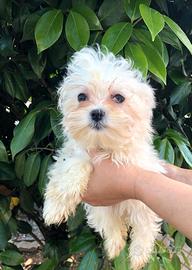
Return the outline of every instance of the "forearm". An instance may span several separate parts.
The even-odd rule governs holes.
[[[135,194],[136,198],[142,201],[156,213],[162,218],[175,227],[185,235],[189,238],[192,239],[192,191],[192,187],[188,185],[175,181],[163,175],[151,172],[146,171],[142,171],[142,174],[136,179],[135,184]]]

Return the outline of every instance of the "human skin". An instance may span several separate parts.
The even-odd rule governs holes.
[[[89,182],[87,191],[82,198],[85,202],[95,206],[105,206],[112,205],[124,200],[131,199],[136,199],[142,201],[163,219],[170,223],[187,237],[192,240],[192,226],[191,222],[192,218],[192,171],[184,169],[182,169],[172,165],[165,165],[167,170],[167,175],[144,170],[135,166],[123,166],[119,168],[109,160],[104,160],[100,163],[94,163],[94,169]]]

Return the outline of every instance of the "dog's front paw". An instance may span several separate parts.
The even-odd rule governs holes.
[[[79,190],[70,190],[62,191],[56,184],[54,187],[54,183],[50,183],[47,188],[45,195],[45,199],[43,212],[43,216],[44,220],[47,225],[55,224],[59,224],[65,221],[67,221],[68,217],[75,214],[75,211],[77,206],[81,201],[81,196]]]
[[[62,196],[61,198],[55,199],[48,198],[45,200],[43,212],[43,216],[44,220],[47,225],[55,224],[59,224],[67,220],[70,215],[74,215],[77,206],[80,202],[80,196],[78,199],[76,195],[76,200],[74,200],[74,198],[70,196]]]

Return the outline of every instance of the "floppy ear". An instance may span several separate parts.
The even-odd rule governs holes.
[[[147,82],[144,82],[140,80],[134,79],[129,79],[127,87],[128,91],[128,96],[130,99],[129,105],[130,103],[132,107],[142,118],[144,117],[147,119],[151,119],[152,117],[152,111],[155,107],[155,99],[153,89]]]
[[[140,88],[141,96],[143,100],[143,101],[147,107],[151,110],[155,108],[156,106],[154,92],[153,88],[147,83],[143,82],[142,81]]]

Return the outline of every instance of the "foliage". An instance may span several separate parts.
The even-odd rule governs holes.
[[[56,108],[56,88],[64,73],[66,64],[73,52],[86,45],[98,43],[104,45],[114,52],[132,59],[136,68],[140,69],[144,77],[148,77],[156,90],[157,108],[154,112],[154,126],[157,132],[154,143],[162,158],[183,167],[192,167],[191,141],[192,135],[192,123],[191,110],[192,106],[191,79],[192,66],[191,61],[192,46],[188,38],[191,31],[191,15],[192,5],[191,1],[123,0],[119,1],[99,0],[1,0],[0,7],[0,73],[0,110],[1,114],[0,123],[0,259],[4,270],[22,269],[23,256],[13,244],[7,242],[15,232],[32,234],[32,229],[29,223],[18,218],[18,213],[22,212],[30,219],[35,220],[45,239],[45,244],[42,244],[45,260],[41,265],[32,269],[44,270],[55,269],[60,270],[69,269],[73,263],[69,259],[73,255],[79,262],[78,269],[117,269],[127,269],[127,248],[112,262],[108,262],[103,251],[102,242],[99,236],[86,226],[83,210],[79,207],[76,216],[71,218],[67,223],[57,227],[46,227],[43,222],[42,215],[43,194],[47,181],[46,174],[48,166],[53,162],[52,157],[56,149],[61,145],[62,139],[59,125],[60,116]],[[172,239],[172,252],[161,241],[157,241],[156,248],[149,264],[145,269],[176,269],[181,269],[181,265],[179,255],[183,256],[185,264],[190,264],[181,250],[185,242],[191,247],[191,242],[169,225],[165,223],[162,229],[163,234],[168,234]]]

